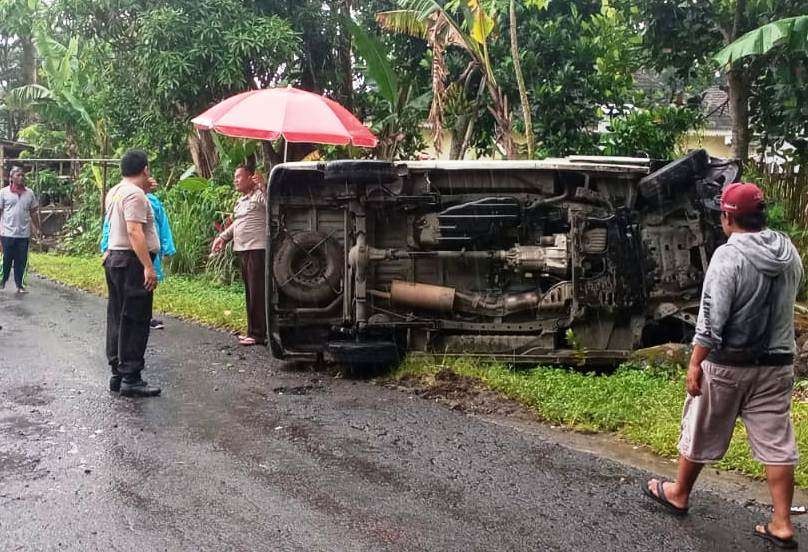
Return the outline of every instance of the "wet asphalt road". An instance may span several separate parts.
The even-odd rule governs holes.
[[[569,449],[526,432],[459,413],[442,406],[366,382],[352,382],[317,373],[297,371],[271,360],[265,349],[237,349],[229,335],[168,318],[166,330],[152,333],[146,378],[165,387],[161,399],[131,400],[109,394],[103,347],[103,300],[34,278],[28,296],[0,293],[0,550],[342,551],[645,550],[766,550],[750,530],[766,514],[703,490],[695,495],[691,515],[682,521],[664,514],[639,495],[638,483],[649,475],[623,465]]]

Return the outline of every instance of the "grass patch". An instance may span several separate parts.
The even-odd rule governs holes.
[[[430,375],[445,367],[461,375],[476,378],[489,387],[527,406],[545,421],[580,431],[612,432],[634,444],[644,446],[665,457],[676,457],[680,422],[685,395],[683,370],[661,370],[626,364],[608,377],[559,368],[539,367],[530,370],[514,369],[501,364],[480,362],[472,359],[454,358],[440,362],[434,358],[419,356],[406,360],[391,377],[400,378],[411,375]],[[763,476],[763,467],[752,459],[742,424],[738,422],[728,454],[716,467],[759,478]],[[808,450],[808,404],[796,400],[793,404],[793,415],[798,447],[802,451]],[[804,462],[797,466],[796,479],[798,487],[808,487],[808,465]]]
[[[243,288],[237,285],[223,287],[201,277],[170,276],[158,286],[155,293],[154,310],[222,329],[246,331],[246,312]],[[100,263],[100,256],[90,257],[65,256],[49,254],[31,253],[29,266],[32,271],[45,277],[102,296],[106,296],[106,283],[103,269]]]

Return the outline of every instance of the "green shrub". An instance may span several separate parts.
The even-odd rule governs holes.
[[[233,255],[229,254],[219,259],[208,260],[208,256],[211,242],[232,212],[237,195],[230,186],[218,185],[201,178],[193,178],[179,183],[161,194],[171,225],[177,252],[169,261],[168,268],[172,274],[199,274],[207,268],[212,270],[214,278],[223,282],[232,282],[235,274]]]
[[[62,177],[56,172],[48,169],[38,171],[32,175],[31,182],[31,187],[39,199],[40,205],[61,204],[63,205],[70,204],[73,194],[74,187],[72,181],[67,177]]]
[[[646,110],[636,110],[612,119],[607,128],[608,132],[601,136],[601,147],[604,155],[615,156],[645,156],[655,159],[671,159],[675,157],[682,137],[686,132],[700,126],[703,116],[696,110],[671,106],[656,107]]]
[[[77,209],[68,220],[64,229],[64,237],[60,245],[61,249],[70,254],[98,254],[102,228],[101,191],[91,165],[85,165],[81,170],[78,177],[74,183],[73,197],[78,205]],[[116,170],[111,172],[108,176],[108,183],[117,183],[119,176]]]

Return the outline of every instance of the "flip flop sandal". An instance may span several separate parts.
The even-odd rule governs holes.
[[[670,502],[665,495],[663,486],[666,480],[658,480],[656,487],[657,494],[654,494],[648,487],[647,483],[641,483],[641,489],[645,495],[663,506],[671,513],[677,516],[683,516],[688,514],[689,508],[679,508]]]
[[[769,530],[769,524],[767,523],[762,525],[764,531],[759,531],[756,526],[753,531],[756,536],[768,541],[775,546],[782,549],[798,549],[798,543],[794,538],[786,539],[782,539],[772,534]]]
[[[243,339],[239,339],[239,344],[246,347],[252,346],[263,345],[263,343],[258,342],[255,338],[249,337],[247,337]]]

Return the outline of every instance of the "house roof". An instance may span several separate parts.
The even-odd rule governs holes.
[[[13,159],[18,157],[21,152],[27,149],[31,149],[31,145],[21,142],[14,141],[0,138],[0,145],[3,149],[4,157]]]
[[[707,121],[706,130],[731,132],[732,126],[732,119],[729,110],[729,98],[727,93],[718,86],[716,85],[710,87],[703,92],[701,101],[702,111],[707,116]]]
[[[698,101],[702,112],[706,117],[705,133],[722,135],[730,133],[732,128],[732,122],[729,110],[728,94],[722,87],[719,81],[691,97]],[[636,72],[633,76],[635,88],[644,92],[649,95],[662,94],[673,98],[675,90],[666,76],[652,71],[645,70]],[[690,99],[679,96],[677,100],[683,104]]]

